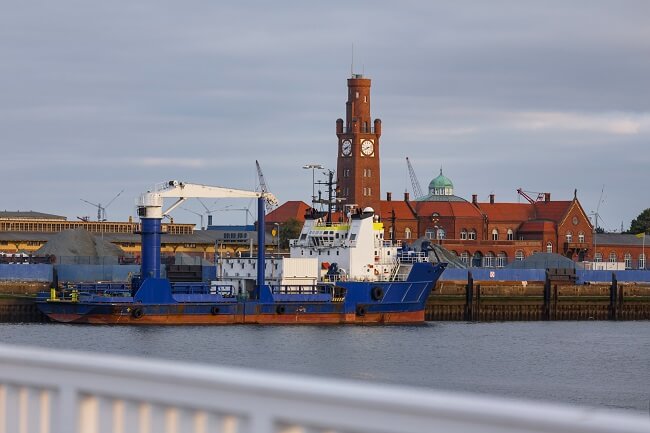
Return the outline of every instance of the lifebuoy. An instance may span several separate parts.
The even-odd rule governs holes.
[[[373,300],[377,301],[382,299],[384,295],[384,293],[383,289],[379,286],[374,286],[371,290],[371,296]]]
[[[216,315],[218,314],[220,310],[218,306],[213,306],[212,305],[211,310],[210,309],[212,315]]]
[[[356,315],[359,316],[365,316],[366,312],[366,310],[365,306],[360,305],[356,307]]]
[[[375,275],[379,275],[379,270],[377,269],[375,269],[374,272]]]
[[[131,312],[131,314],[134,319],[138,319],[142,317],[143,315],[143,311],[141,307],[135,307]]]
[[[284,314],[286,310],[285,306],[283,305],[278,305],[276,308],[276,313],[279,314]]]

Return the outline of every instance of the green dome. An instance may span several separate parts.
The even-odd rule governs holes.
[[[430,191],[434,189],[443,188],[452,188],[453,190],[453,184],[451,180],[445,176],[444,176],[442,172],[442,168],[441,167],[439,176],[438,176],[431,181],[429,185],[429,189]]]

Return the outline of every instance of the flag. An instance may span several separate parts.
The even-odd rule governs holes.
[[[645,232],[644,232],[634,235],[638,238],[644,238],[645,236]]]

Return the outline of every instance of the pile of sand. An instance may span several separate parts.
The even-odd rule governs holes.
[[[49,241],[38,250],[35,254],[42,255],[53,255],[57,257],[71,256],[94,257],[101,257],[110,256],[115,257],[124,255],[124,251],[119,247],[96,236],[84,229],[78,228],[79,229],[65,230],[60,232],[51,237]]]

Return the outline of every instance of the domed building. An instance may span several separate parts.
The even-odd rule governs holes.
[[[440,168],[440,174],[429,183],[428,191],[429,191],[428,195],[422,197],[416,198],[416,202],[441,201],[461,201],[466,202],[466,200],[460,197],[454,195],[454,189],[453,182],[443,174],[442,168]]]

